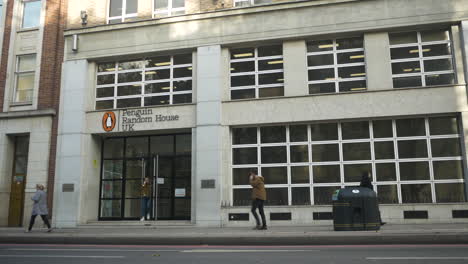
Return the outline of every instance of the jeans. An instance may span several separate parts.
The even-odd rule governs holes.
[[[42,219],[49,229],[51,228],[51,226],[48,220],[47,215],[40,215]],[[36,215],[32,215],[30,221],[29,227],[28,229],[30,232],[34,224],[35,220],[35,218],[38,216]]]
[[[151,210],[151,201],[150,197],[142,197],[141,204],[141,216],[145,218],[146,219],[148,214],[150,214]]]
[[[251,211],[256,221],[257,226],[260,226],[260,222],[257,214],[256,211],[257,207],[259,210],[259,212],[262,220],[263,226],[266,226],[266,221],[263,207],[264,201],[259,199],[254,199],[256,200],[252,200],[252,204]]]

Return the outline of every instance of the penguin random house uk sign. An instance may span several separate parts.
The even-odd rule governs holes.
[[[100,113],[102,116],[101,121],[102,131],[107,132],[126,132],[146,130],[171,127],[171,124],[175,125],[178,124],[182,125],[187,122],[182,118],[187,118],[187,115],[181,115],[177,113],[169,113],[166,111],[161,111],[160,109],[146,108],[141,109],[125,109]]]

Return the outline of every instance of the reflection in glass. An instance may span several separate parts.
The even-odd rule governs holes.
[[[412,76],[410,77],[406,77],[394,78],[393,81],[393,87],[395,88],[414,87],[418,87],[422,86],[422,81],[420,76]]]
[[[405,140],[403,141],[398,141],[398,148],[399,158],[424,158],[428,156],[427,151],[427,144],[426,140]]]
[[[431,187],[430,184],[403,184],[402,186],[401,184],[402,202],[405,203],[431,203],[432,201]]]
[[[389,34],[389,38],[391,46],[392,45],[405,44],[412,43],[416,43],[418,42],[417,37],[417,33],[415,32],[404,32],[402,33],[395,33]]]
[[[457,118],[455,117],[431,117],[433,118],[429,118],[429,124],[430,134],[433,135],[443,135],[458,134],[459,132]]]
[[[309,183],[309,166],[292,166],[291,169],[291,182],[292,184],[305,183]]]
[[[290,142],[306,142],[308,141],[307,130],[307,126],[305,125],[293,125],[289,127],[289,130]]]
[[[313,168],[313,182],[316,183],[335,183],[340,182],[340,166],[338,165],[314,165]]]
[[[152,136],[150,139],[151,146],[150,147],[150,151],[151,155],[173,155],[174,153],[174,137],[172,136]]]
[[[104,159],[109,158],[121,158],[123,157],[124,143],[124,139],[122,138],[118,138],[112,139],[114,138],[109,138],[104,140]]]
[[[320,40],[318,41],[313,41],[307,42],[307,52],[318,52],[329,51],[333,50],[333,41],[331,40]]]
[[[437,85],[441,85],[454,84],[455,82],[455,78],[453,73],[449,73],[451,74],[440,74],[430,75],[426,75],[426,86]]]
[[[379,185],[377,186],[378,200],[380,204],[397,204],[398,202],[397,185]]]
[[[234,128],[232,129],[233,137],[233,143],[234,145],[241,144],[256,144],[257,142],[257,128],[255,127],[250,127],[248,128]]]
[[[434,178],[435,180],[454,179],[463,179],[463,164],[461,160],[450,160],[446,161],[433,161]]]
[[[269,206],[276,205],[288,205],[288,188],[266,188],[267,196],[269,198],[265,201],[265,205]]]
[[[267,127],[261,127],[260,130],[261,139],[261,143],[279,143],[286,142],[286,127],[284,126],[269,126]]]
[[[373,122],[372,120],[373,130],[373,134],[374,138],[386,138],[393,137],[392,122],[392,120],[374,120]]]
[[[314,204],[317,205],[321,205],[332,204],[332,196],[335,191],[341,188],[338,186],[335,186],[331,187],[314,187]]]
[[[265,184],[286,184],[288,183],[287,178],[287,167],[262,167],[261,172],[261,173],[265,180]]]
[[[231,76],[231,87],[252,86],[256,85],[255,84],[255,75],[253,74],[250,75],[235,76]]]
[[[342,132],[342,138],[345,139],[358,139],[369,138],[369,125],[368,121],[361,121],[357,122],[345,122],[341,124]]]
[[[113,100],[106,100],[104,101],[96,101],[96,110],[109,109],[113,108],[114,102]]]
[[[100,216],[104,218],[119,217],[121,216],[121,200],[101,200],[101,207]]]
[[[231,93],[231,99],[234,100],[244,99],[255,98],[255,89],[245,89],[241,90],[232,90]]]
[[[125,199],[125,204],[124,217],[127,218],[140,218],[141,216],[141,199],[139,198],[135,199]],[[151,215],[151,209],[152,207],[150,205],[150,210],[149,214]]]
[[[141,105],[141,99],[139,96],[138,98],[120,99],[117,100],[117,108],[121,108],[136,107],[140,107]]]
[[[319,124],[311,125],[311,136],[313,141],[338,140],[338,134],[337,123],[325,123],[323,124]]]
[[[286,146],[276,146],[272,147],[261,147],[261,162],[264,163],[285,163],[287,162],[286,153]]]
[[[250,72],[254,72],[255,70],[255,62],[253,61],[245,61],[241,62],[232,62],[231,64],[230,71],[231,73]]]
[[[352,38],[338,39],[336,41],[336,45],[338,50],[349,49],[354,49],[363,48],[363,38],[361,37],[354,37],[356,38]]]
[[[308,145],[302,145],[298,146],[290,146],[290,156],[291,162],[295,163],[296,162],[307,162],[309,161],[308,154]]]
[[[430,179],[429,170],[429,163],[427,162],[402,162],[399,164],[400,170],[400,179],[401,181],[422,180],[428,180]]]
[[[309,94],[326,93],[332,93],[336,92],[335,85],[334,81],[329,83],[323,83],[309,84]]]
[[[169,95],[164,95],[166,96],[160,96],[144,97],[144,105],[146,106],[161,105],[165,105],[170,103],[170,99]]]
[[[139,85],[132,85],[118,86],[117,89],[117,95],[120,96],[137,95],[141,94],[141,85],[137,84]]]
[[[335,76],[334,69],[332,68],[328,69],[318,69],[310,70],[308,71],[308,75],[309,81],[331,80],[335,80]]]
[[[376,178],[378,182],[383,181],[396,181],[396,168],[395,163],[377,163],[375,164],[376,170]]]
[[[375,159],[394,159],[395,157],[394,146],[394,142],[392,141],[387,141],[383,142],[374,142]]]
[[[176,144],[175,148],[176,150],[176,154],[191,154],[192,142],[192,135],[190,134],[179,134],[181,135],[176,135]]]
[[[436,198],[437,202],[440,203],[449,203],[453,202],[455,203],[462,202],[466,202],[464,183],[442,183],[440,184],[435,184]]]
[[[190,93],[186,94],[174,94],[173,97],[173,104],[178,104],[191,103],[192,101],[192,94]]]
[[[314,66],[333,65],[334,63],[334,59],[333,54],[321,54],[323,55],[318,55],[308,56],[307,59],[309,68],[310,67]]]
[[[42,1],[23,1],[23,15],[22,28],[30,28],[39,27],[40,21],[41,9],[41,5]]]
[[[272,45],[274,46],[269,46],[259,47],[258,50],[258,57],[265,57],[274,56],[278,56],[282,55],[282,45]]]
[[[372,167],[371,164],[344,164],[344,178],[345,182],[360,182],[363,173],[372,171]]]
[[[334,161],[338,161],[339,159],[339,145],[337,144],[323,144],[321,145],[312,145],[312,161],[315,162]]]
[[[123,177],[123,173],[122,175],[123,169],[123,161],[121,160],[104,160],[103,163],[102,175],[102,179],[122,179]]]
[[[125,183],[125,197],[128,198],[140,198],[141,196],[141,183],[142,185],[141,175],[140,178],[136,180],[126,180]],[[129,177],[128,173],[127,176],[128,177]],[[126,170],[129,171],[129,169]]]
[[[109,181],[105,180],[107,181],[102,181],[101,186],[102,184],[101,197],[102,198],[121,198],[122,194],[122,182],[119,180]]]
[[[247,206],[251,205],[251,200],[252,202],[251,195],[251,190],[250,188],[248,189],[233,189],[233,205],[236,206]]]
[[[292,189],[291,187],[292,197],[292,205],[310,205],[310,188],[308,187],[293,187]]]
[[[431,143],[432,155],[434,157],[454,157],[461,156],[460,139],[458,138],[448,138],[446,139],[431,139]]]
[[[257,149],[258,148],[255,147],[251,148],[237,148],[233,149],[233,164],[257,164]]]
[[[232,175],[233,181],[233,185],[249,185],[249,174],[251,170],[256,169],[255,167],[250,167],[248,168],[233,168],[233,177]]]
[[[356,160],[370,160],[371,158],[370,147],[370,143],[368,142],[364,142],[362,143],[349,143],[343,144],[343,158],[345,161]]]

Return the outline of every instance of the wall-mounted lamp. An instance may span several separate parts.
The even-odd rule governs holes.
[[[82,22],[82,26],[85,26],[86,25],[88,21],[87,20],[88,16],[86,11],[81,11],[80,17],[81,17]]]
[[[76,34],[73,35],[72,44],[72,50],[73,52],[77,52],[78,50],[78,35]]]

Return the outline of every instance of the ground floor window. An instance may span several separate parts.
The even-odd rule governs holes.
[[[143,136],[110,138],[104,140],[102,151],[102,162],[99,219],[138,219],[142,217],[142,184],[145,177],[149,178],[151,185],[149,192],[149,201],[147,201],[147,213],[150,219],[169,219],[186,220],[190,219],[191,205],[191,134],[178,134],[174,135]]]
[[[339,122],[232,128],[232,198],[234,206],[249,205],[251,188],[248,181],[248,171],[256,168],[264,178],[268,196],[267,205],[316,205],[331,204],[332,193],[339,188],[358,185],[363,172],[371,171],[374,189],[378,194],[380,203],[389,204],[428,203],[449,203],[466,201],[463,158],[461,145],[460,124],[457,116],[436,116],[427,117]]]

